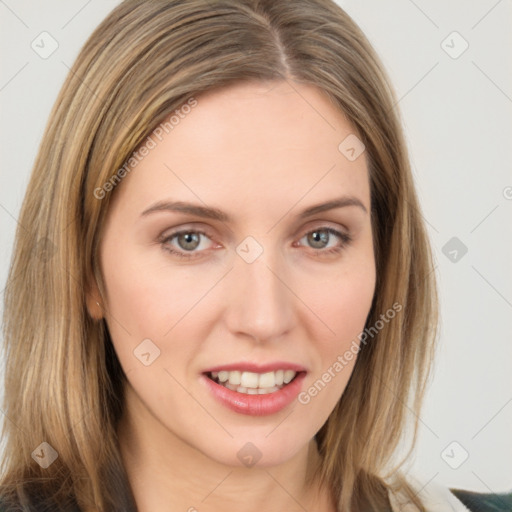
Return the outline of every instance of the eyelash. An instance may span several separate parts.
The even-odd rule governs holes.
[[[301,238],[302,238],[318,231],[322,231],[338,237],[341,241],[341,245],[327,249],[315,249],[311,248],[315,255],[327,256],[337,254],[346,248],[352,241],[352,237],[331,227],[327,226],[316,228],[305,233]],[[193,252],[182,252],[171,248],[169,242],[180,235],[193,233],[194,234],[202,235],[209,238],[208,234],[200,230],[189,229],[187,230],[181,230],[164,237],[160,241],[164,250],[183,259],[193,259],[197,257],[201,257],[201,251],[195,253]]]

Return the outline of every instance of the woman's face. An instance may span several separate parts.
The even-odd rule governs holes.
[[[237,84],[196,97],[192,107],[181,109],[169,124],[156,130],[136,156],[137,163],[116,188],[101,240],[100,258],[106,291],[103,306],[112,341],[128,381],[126,406],[131,412],[130,420],[162,449],[166,440],[183,443],[224,464],[270,466],[286,461],[303,449],[326,421],[343,392],[357,359],[344,357],[345,351],[357,352],[358,334],[363,330],[375,289],[375,267],[371,227],[369,182],[366,157],[347,119],[315,88],[305,85],[274,82]],[[333,207],[321,206],[341,201]]]

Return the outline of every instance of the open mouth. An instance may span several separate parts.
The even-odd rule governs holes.
[[[205,375],[215,383],[233,391],[244,394],[255,395],[260,395],[274,393],[278,391],[296,379],[298,375],[305,372],[296,372],[292,370],[279,370],[263,373],[259,373],[244,371],[230,371],[208,372]]]

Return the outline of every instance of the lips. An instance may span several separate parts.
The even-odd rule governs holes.
[[[257,365],[249,363],[244,363],[218,366],[210,369],[202,374],[202,380],[216,399],[229,408],[239,413],[253,415],[259,415],[272,414],[281,410],[291,403],[300,391],[306,372],[304,368],[298,365],[282,362],[277,362],[265,365]]]
[[[245,362],[233,363],[220,365],[206,369],[203,373],[207,373],[223,371],[247,371],[257,373],[262,373],[280,370],[292,370],[298,373],[299,372],[306,371],[306,368],[300,365],[283,361],[277,361],[272,363],[260,364]]]
[[[265,394],[277,391],[292,381],[298,373],[305,371],[303,367],[295,364],[284,362],[275,362],[262,365],[258,365],[251,363],[237,363],[215,367],[205,372],[208,377],[218,384],[223,386],[230,390],[248,394]]]

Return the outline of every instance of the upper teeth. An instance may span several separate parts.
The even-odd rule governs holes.
[[[295,376],[296,372],[292,370],[278,370],[260,374],[252,372],[228,371],[212,372],[212,378],[218,378],[220,383],[228,383],[234,386],[240,386],[244,388],[272,388],[275,386],[280,386],[284,384],[288,384]]]

